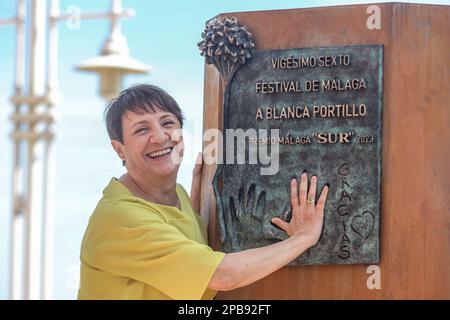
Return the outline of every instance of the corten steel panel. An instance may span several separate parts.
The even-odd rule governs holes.
[[[217,294],[218,299],[412,299],[450,298],[450,160],[450,89],[450,39],[447,34],[450,29],[450,6],[389,3],[378,5],[381,10],[381,30],[370,30],[366,27],[367,5],[359,5],[259,12],[231,13],[220,16],[234,16],[253,33],[257,50],[352,45],[380,44],[384,45],[383,126],[383,172],[381,213],[381,290],[369,290],[366,285],[368,276],[365,265],[285,267],[266,278],[246,287]],[[211,66],[205,66],[205,80],[204,129],[221,127],[222,119],[221,111],[223,88],[217,71]],[[202,215],[211,215],[210,236],[211,246],[220,250],[220,239],[215,218],[215,201],[211,186],[215,165],[206,165],[202,181]]]

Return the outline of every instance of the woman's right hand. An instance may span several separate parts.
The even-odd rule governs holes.
[[[301,176],[300,183],[300,187],[298,187],[297,179],[291,179],[291,196],[292,216],[290,222],[286,222],[279,218],[273,218],[272,221],[275,225],[284,230],[290,237],[295,236],[300,236],[307,240],[312,246],[316,244],[320,237],[323,225],[324,211],[325,204],[329,189],[327,185],[323,188],[316,205],[315,201],[317,185],[317,176],[312,176],[308,193],[308,177],[305,171]]]
[[[231,290],[248,285],[263,278],[281,268],[296,258],[312,246],[316,244],[320,237],[322,231],[324,212],[324,208],[329,188],[325,185],[316,205],[315,200],[317,185],[317,177],[313,176],[311,180],[311,184],[308,193],[308,178],[306,173],[301,175],[300,188],[296,179],[291,180],[291,194],[292,216],[290,222],[286,222],[278,218],[273,218],[272,222],[279,227],[288,233],[289,238],[264,247],[249,249],[243,251],[230,253],[226,254],[213,275],[209,283],[209,288],[216,290]]]

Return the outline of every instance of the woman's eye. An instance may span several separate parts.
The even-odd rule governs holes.
[[[136,134],[145,132],[147,129],[145,128],[141,128],[139,129],[135,132]]]
[[[167,121],[163,123],[163,126],[170,125],[174,124],[174,122],[172,121]]]

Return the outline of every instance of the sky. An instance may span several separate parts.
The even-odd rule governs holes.
[[[97,55],[109,30],[109,22],[105,20],[81,21],[80,28],[72,28],[63,20],[59,26],[59,49],[58,68],[60,100],[55,108],[56,122],[54,126],[55,138],[54,192],[53,201],[55,220],[55,252],[53,298],[58,299],[75,299],[78,287],[79,259],[79,246],[90,215],[101,196],[102,190],[113,176],[118,177],[125,171],[110,145],[103,120],[104,100],[98,96],[98,80],[96,76],[75,71],[74,66],[84,60]],[[134,8],[137,13],[135,18],[122,20],[122,30],[127,39],[132,57],[154,67],[153,71],[147,76],[127,76],[124,87],[137,83],[151,83],[161,87],[174,96],[182,108],[186,118],[184,135],[192,141],[181,168],[178,181],[190,191],[190,177],[196,152],[201,149],[201,138],[203,98],[203,60],[197,47],[206,21],[220,13],[261,10],[297,8],[364,3],[360,1],[320,0],[316,1],[269,0],[171,0],[159,1],[123,0],[124,8]],[[0,116],[0,299],[8,299],[9,267],[9,229],[11,209],[11,176],[12,144],[9,136],[11,129],[9,117],[13,109],[9,99],[12,94],[14,74],[15,32],[13,26],[0,26]],[[83,12],[109,10],[110,0],[60,0],[61,12],[66,12],[73,5]],[[15,13],[16,0],[0,0],[0,19],[12,17]],[[417,3],[450,4],[450,0],[423,1],[407,1]],[[385,1],[369,1],[375,3]]]

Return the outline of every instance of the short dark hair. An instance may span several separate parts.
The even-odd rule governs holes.
[[[182,128],[184,117],[180,108],[174,98],[165,91],[157,86],[146,84],[139,84],[130,87],[122,91],[117,98],[115,98],[109,101],[105,109],[105,117],[108,134],[111,140],[117,140],[123,143],[123,137],[122,118],[127,111],[131,111],[136,113],[155,112],[155,108],[157,108],[171,113],[176,116]]]

